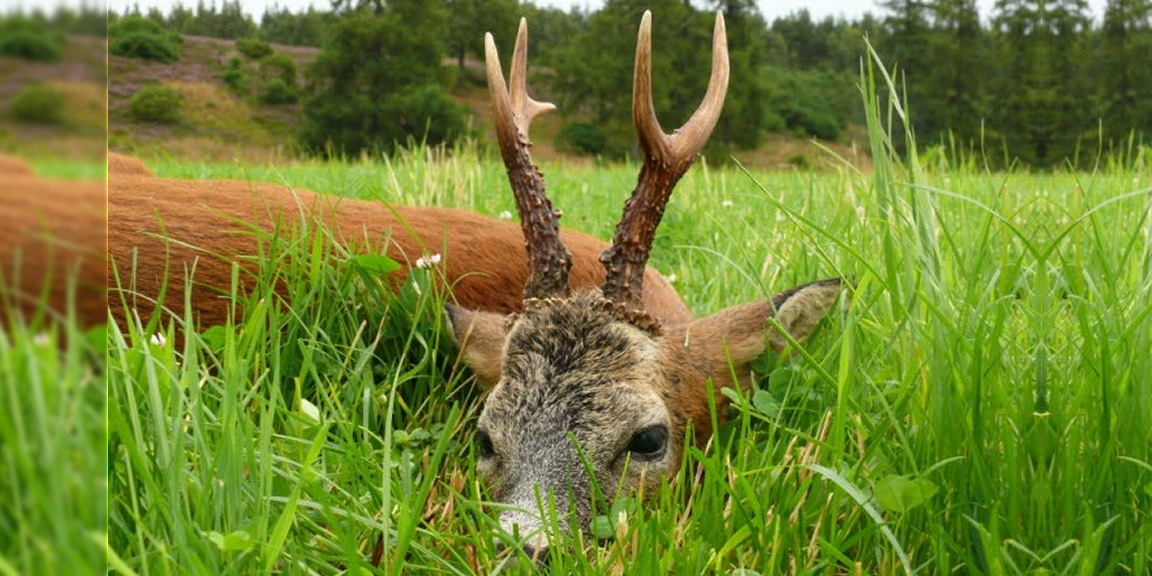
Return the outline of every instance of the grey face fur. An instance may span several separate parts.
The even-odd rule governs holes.
[[[504,346],[502,377],[489,394],[478,424],[481,457],[477,466],[495,500],[511,507],[500,514],[501,528],[541,543],[541,502],[546,512],[551,495],[560,529],[567,528],[570,516],[583,529],[589,525],[593,498],[589,472],[603,495],[611,498],[618,489],[631,489],[659,481],[677,467],[682,440],[671,432],[677,429],[659,391],[666,387],[653,384],[667,379],[660,361],[659,338],[615,317],[606,305],[596,303],[597,295],[582,295],[570,299],[541,301],[538,306],[530,306],[511,324]]]

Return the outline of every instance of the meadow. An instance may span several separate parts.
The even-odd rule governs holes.
[[[1087,173],[987,173],[975,161],[956,164],[893,155],[878,113],[872,115],[873,168],[864,174],[849,166],[827,173],[751,172],[701,163],[676,188],[650,262],[670,278],[698,317],[820,277],[847,276],[856,286],[809,342],[789,355],[762,357],[754,390],[716,389],[734,399],[733,415],[708,444],[687,452],[681,474],[643,502],[634,494],[606,494],[590,534],[571,534],[542,571],[560,574],[949,574],[1148,574],[1152,543],[1152,172],[1145,158]],[[126,332],[111,324],[105,342],[73,332],[61,354],[32,329],[0,336],[2,492],[24,496],[0,505],[0,522],[19,538],[0,544],[0,573],[91,571],[107,556],[110,571],[121,574],[346,573],[434,574],[531,573],[528,563],[498,549],[494,510],[474,472],[473,424],[482,402],[443,328],[434,269],[416,271],[398,294],[384,288],[372,265],[302,221],[291,235],[268,236],[258,289],[234,296],[246,309],[242,322],[177,336],[182,327],[138,318]],[[460,206],[502,218],[515,214],[503,167],[490,151],[468,148],[447,153],[421,149],[387,161],[254,165],[148,160],[158,176],[247,178],[399,204]],[[607,238],[635,181],[636,166],[546,164],[541,167],[564,225]],[[275,296],[276,282],[287,282],[291,306]],[[92,418],[106,414],[106,447]],[[95,392],[106,377],[107,399]]]

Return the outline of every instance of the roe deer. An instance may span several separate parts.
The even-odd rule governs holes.
[[[639,30],[634,74],[633,117],[644,158],[637,185],[626,203],[611,247],[599,258],[608,273],[601,289],[581,290],[570,281],[571,260],[540,174],[530,157],[529,124],[535,116],[554,107],[531,99],[525,90],[527,27],[521,19],[507,88],[491,34],[485,36],[487,74],[499,141],[527,242],[531,274],[525,288],[522,312],[509,316],[449,306],[448,322],[466,360],[484,382],[492,383],[477,423],[478,468],[494,501],[503,505],[498,519],[503,530],[522,535],[524,551],[531,557],[547,557],[548,539],[542,520],[554,512],[561,530],[576,522],[582,530],[589,526],[592,504],[591,476],[604,494],[640,489],[647,495],[679,468],[687,426],[693,427],[695,441],[705,443],[711,435],[709,405],[713,401],[722,415],[728,403],[721,394],[708,399],[706,381],[713,380],[718,391],[734,372],[745,389],[750,385],[750,362],[767,349],[784,350],[787,340],[767,325],[771,316],[796,340],[804,339],[840,296],[840,281],[833,278],[793,288],[769,299],[736,306],[698,320],[663,319],[644,303],[644,267],[670,192],[703,147],[721,112],[729,75],[725,27],[721,12],[716,15],[711,78],[703,102],[686,124],[669,136],[663,133],[653,111],[650,75],[650,13],[644,12]]]

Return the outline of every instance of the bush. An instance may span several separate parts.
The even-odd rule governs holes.
[[[341,99],[313,96],[304,105],[305,120],[301,130],[300,142],[306,150],[316,154],[329,154],[355,156],[365,151],[391,152],[415,142],[432,146],[452,143],[470,134],[466,109],[447,95],[437,84],[427,84],[403,89],[381,100],[369,95]]]
[[[246,74],[244,73],[242,61],[237,57],[231,59],[226,67],[222,77],[223,82],[236,94],[242,95],[246,92],[248,83]]]
[[[134,15],[122,18],[109,27],[109,53],[121,56],[165,63],[171,63],[179,60],[182,37],[166,30],[158,23],[150,19]]]
[[[260,66],[262,74],[266,79],[273,78],[278,78],[285,84],[289,86],[295,86],[297,82],[297,70],[296,65],[292,58],[286,54],[282,53],[275,53],[262,61]]]
[[[18,17],[5,21],[0,27],[0,55],[41,62],[58,62],[63,54],[64,39],[62,35],[52,32],[42,25],[32,20]]]
[[[261,40],[252,38],[241,38],[235,42],[236,49],[242,54],[254,60],[260,60],[272,54],[273,50],[270,44]]]
[[[298,99],[298,92],[295,86],[290,86],[286,84],[279,78],[274,78],[266,83],[260,98],[264,103],[273,105],[296,103]]]
[[[11,108],[13,116],[19,121],[49,124],[57,124],[62,121],[65,102],[63,94],[55,87],[37,84],[28,86],[16,94],[12,101]]]
[[[606,152],[608,143],[605,135],[595,126],[585,123],[566,124],[557,135],[557,145],[561,150],[578,154],[599,156]]]
[[[161,37],[170,34],[159,22],[139,15],[129,15],[117,20],[108,27],[108,32],[109,36],[114,37],[135,33],[153,34]]]
[[[109,43],[109,53],[121,56],[130,57],[165,63],[172,63],[179,60],[180,55],[178,46],[163,36],[139,32],[132,32],[116,38]]]
[[[142,88],[133,94],[129,99],[128,106],[129,113],[132,118],[138,121],[167,124],[175,123],[179,120],[182,103],[179,93],[174,87],[168,86],[149,85]]]

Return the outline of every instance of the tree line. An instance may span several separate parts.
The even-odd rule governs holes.
[[[332,0],[332,9],[295,12],[273,6],[257,22],[243,12],[238,0],[207,4],[200,0],[194,9],[178,5],[165,14],[155,9],[143,14],[176,32],[228,38],[257,37],[269,42],[321,47],[321,55],[307,73],[302,143],[311,150],[355,154],[366,149],[388,149],[414,139],[436,144],[467,136],[466,116],[444,91],[479,79],[465,66],[469,59],[482,59],[482,34],[491,31],[507,60],[519,17],[529,18],[532,86],[556,102],[565,116],[560,142],[572,151],[614,157],[636,153],[629,116],[631,61],[639,15],[647,8],[654,13],[654,101],[668,125],[681,123],[696,106],[709,76],[713,11],[725,13],[733,73],[725,112],[713,138],[713,150],[754,148],[774,131],[835,141],[864,118],[858,86],[867,40],[902,88],[918,145],[968,157],[978,156],[995,168],[1016,165],[1044,168],[1070,163],[1087,167],[1103,153],[1124,160],[1152,137],[1152,0],[1108,0],[1102,20],[1094,20],[1084,0],[997,0],[992,13],[982,19],[973,0],[884,0],[881,13],[854,18],[813,18],[805,9],[768,21],[752,0],[608,0],[601,9],[564,11],[515,0]],[[457,62],[454,71],[441,65],[446,56]]]

